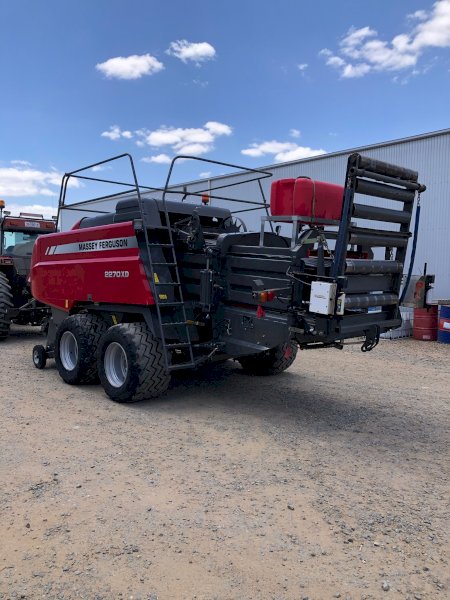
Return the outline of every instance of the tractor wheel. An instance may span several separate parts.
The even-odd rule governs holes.
[[[68,317],[64,320],[57,331],[55,343],[55,361],[57,369],[62,379],[68,384],[81,384],[92,383],[97,380],[97,371],[96,354],[100,338],[108,327],[107,323],[98,316],[89,314],[77,314]]]
[[[98,356],[98,371],[101,383],[107,395],[113,400],[119,402],[133,402],[156,397],[166,390],[170,381],[170,374],[166,371],[161,341],[154,337],[144,323],[126,323],[110,327],[100,341]]]
[[[0,272],[0,341],[8,337],[11,323],[11,321],[7,314],[9,309],[13,307],[11,287],[7,278],[4,274]]]
[[[288,342],[262,353],[238,359],[244,371],[249,374],[262,376],[279,374],[289,368],[293,363],[297,354],[297,345],[292,342]]]

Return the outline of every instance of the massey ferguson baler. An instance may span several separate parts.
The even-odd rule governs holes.
[[[183,187],[180,201],[167,200],[167,195],[176,193],[169,185],[173,162],[162,195],[156,199],[137,183],[133,162],[128,154],[117,158],[129,158],[134,178],[133,192],[109,197],[117,200],[114,212],[82,217],[69,231],[39,237],[32,254],[32,295],[52,308],[46,346],[36,346],[33,351],[34,366],[44,368],[48,357],[53,357],[62,380],[73,385],[99,380],[110,398],[123,403],[157,396],[168,387],[172,370],[194,368],[209,361],[236,359],[248,374],[273,375],[286,370],[295,360],[297,349],[341,347],[353,338],[360,338],[363,352],[375,348],[382,332],[400,326],[400,293],[415,198],[426,188],[418,182],[417,172],[356,154],[349,156],[344,186],[314,181],[306,177],[274,181],[269,204],[241,198],[239,202],[253,207],[233,212],[223,206],[232,198],[212,194],[210,189],[190,193]],[[249,232],[236,213],[264,208],[260,231]],[[94,165],[64,175],[59,211],[70,210],[64,199],[70,177],[92,178],[79,175]],[[271,175],[264,171],[244,170],[262,192],[261,179]],[[76,210],[92,215],[88,201]]]

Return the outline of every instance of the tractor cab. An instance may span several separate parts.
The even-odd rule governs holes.
[[[52,219],[44,219],[43,215],[39,214],[21,212],[18,216],[12,216],[10,212],[5,210],[5,202],[0,199],[0,339],[7,337],[11,322],[39,324],[45,316],[47,309],[35,302],[31,295],[29,277],[33,247],[37,239],[41,235],[56,232],[56,221]]]

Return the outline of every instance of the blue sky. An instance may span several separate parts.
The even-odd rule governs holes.
[[[351,0],[282,1],[250,0],[165,0],[44,0],[0,0],[0,77],[0,195],[12,210],[30,209],[54,213],[61,173],[124,152],[132,153],[136,161],[139,178],[144,185],[162,185],[170,160],[176,153],[199,154],[204,157],[256,167],[450,127],[450,0],[367,0],[358,4]],[[181,182],[219,171],[189,161],[182,164],[176,176]],[[72,190],[76,197],[83,197],[84,188]]]

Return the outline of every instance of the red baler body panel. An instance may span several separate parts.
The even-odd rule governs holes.
[[[128,222],[74,230],[42,236],[36,241],[33,251],[31,275],[32,291],[33,296],[44,303],[69,312],[75,304],[87,302],[134,305],[153,305],[154,301],[139,253],[136,237],[132,222]]]
[[[270,203],[272,216],[297,216],[334,220],[340,220],[341,216],[344,190],[343,186],[314,180],[307,178],[299,178],[295,179],[285,179],[276,181],[272,184],[271,193],[271,199]]]

